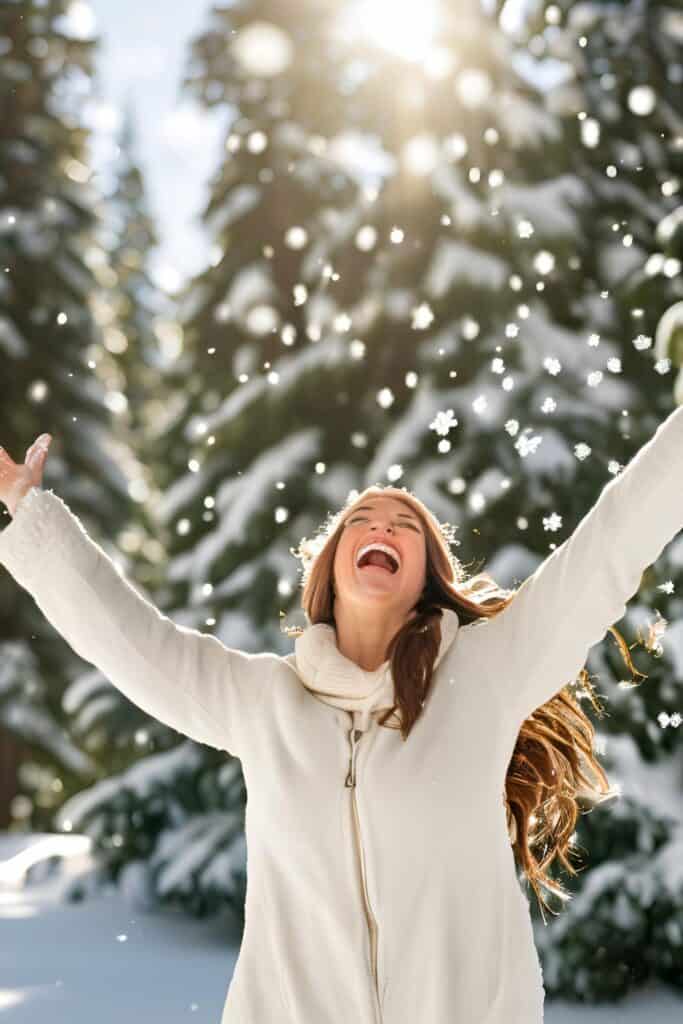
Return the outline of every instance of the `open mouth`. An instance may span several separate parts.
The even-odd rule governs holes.
[[[369,571],[378,571],[387,572],[393,575],[399,570],[399,559],[387,547],[376,545],[368,545],[365,549],[361,549],[360,556],[357,560],[357,568]]]

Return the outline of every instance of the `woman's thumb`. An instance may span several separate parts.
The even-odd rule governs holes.
[[[46,458],[49,446],[52,439],[50,434],[45,433],[40,435],[31,446],[25,460],[33,465],[38,464],[42,464]]]

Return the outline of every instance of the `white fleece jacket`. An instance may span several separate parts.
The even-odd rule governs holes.
[[[394,730],[322,702],[302,684],[295,654],[248,653],[226,647],[218,638],[175,624],[139,595],[57,495],[33,487],[17,506],[14,519],[0,535],[0,560],[73,648],[146,712],[191,738],[240,757],[247,789],[246,825],[248,876],[243,943],[224,1007],[222,1024],[538,1024],[543,1018],[543,986],[526,897],[519,884],[507,830],[503,794],[505,776],[521,723],[579,672],[590,649],[623,614],[645,570],[683,526],[683,408],[677,408],[603,493],[572,534],[525,580],[511,604],[498,616],[459,627],[450,612],[431,692],[407,742]],[[318,661],[321,671],[344,674],[363,671],[328,645]],[[316,637],[334,637],[333,631],[317,630]]]

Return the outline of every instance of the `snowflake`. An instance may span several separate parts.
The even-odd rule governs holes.
[[[527,455],[536,451],[542,440],[541,435],[536,435],[532,437],[523,434],[515,443],[515,447],[521,456],[524,457]]]
[[[549,530],[554,532],[561,528],[562,524],[562,517],[556,513],[552,513],[549,517],[543,517],[543,528],[547,531]]]
[[[592,450],[588,444],[581,442],[574,446],[574,452],[577,458],[582,461],[586,459],[590,455]]]
[[[454,410],[450,408],[445,411],[438,411],[433,421],[429,425],[429,429],[433,429],[439,436],[446,436],[451,428],[458,425],[458,421],[454,414]]]
[[[559,360],[554,357],[546,357],[543,362],[543,365],[548,372],[552,375],[556,375],[561,372],[562,366]]]
[[[432,310],[428,303],[424,302],[412,310],[412,329],[425,329],[429,327],[434,319],[434,315]]]

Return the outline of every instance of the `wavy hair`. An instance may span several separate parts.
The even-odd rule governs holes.
[[[301,604],[309,622],[334,624],[333,564],[344,523],[354,506],[371,497],[387,496],[403,501],[423,524],[426,546],[426,584],[411,617],[394,635],[386,652],[394,681],[395,705],[382,714],[378,724],[399,729],[406,741],[431,687],[434,662],[440,646],[442,607],[455,611],[462,626],[498,614],[514,599],[516,590],[501,589],[486,571],[470,576],[451,550],[457,527],[439,521],[415,495],[403,487],[374,484],[359,492],[351,491],[342,509],[328,517],[313,539],[303,538],[298,547],[289,551],[303,563]],[[581,804],[589,808],[620,793],[612,789],[593,749],[594,727],[578,703],[577,694],[588,697],[601,718],[602,711],[584,666],[578,676],[523,722],[507,771],[503,795],[506,810],[508,833],[516,861],[534,890],[542,912],[546,905],[541,886],[565,901],[572,897],[548,872],[556,857],[571,875],[577,874],[567,855],[577,856],[574,845],[574,831]],[[288,636],[297,636],[305,627],[293,626],[281,628]],[[622,654],[628,648],[613,626],[609,630],[619,638]]]

